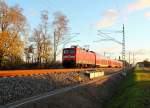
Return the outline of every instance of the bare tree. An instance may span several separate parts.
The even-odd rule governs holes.
[[[43,63],[47,63],[47,62],[50,57],[52,51],[50,38],[49,34],[48,25],[48,12],[46,11],[42,11],[41,16],[41,22],[42,20],[41,24],[39,24],[38,28],[35,28],[33,33],[33,37],[32,37],[35,43],[36,43],[37,59],[38,63],[45,62]]]
[[[34,29],[33,33],[33,37],[32,38],[36,44],[36,51],[37,53],[36,52],[37,56],[37,62],[40,63],[41,63],[42,51],[42,30],[40,29],[42,29],[40,25],[39,27]]]
[[[42,58],[44,59],[45,63],[47,63],[47,61],[49,58],[52,52],[51,44],[49,32],[48,34],[49,29],[48,31],[49,24],[48,21],[48,11],[44,10],[45,11],[42,11],[41,15],[42,25],[43,33],[42,31],[43,37],[43,44],[42,42],[43,46]]]
[[[33,62],[33,58],[34,50],[33,45],[30,45],[30,46],[24,49],[24,51],[26,59],[26,63],[29,63],[30,59],[32,58],[32,64]],[[32,57],[31,56],[32,53]]]
[[[20,38],[20,36],[24,28],[26,23],[26,19],[24,15],[22,14],[22,10],[18,5],[11,7],[8,6],[4,1],[0,1],[0,53],[1,51],[0,56],[0,63],[1,65],[1,61],[4,56],[6,56],[12,58],[18,58],[18,57],[20,58],[23,52],[23,43]]]
[[[68,20],[66,16],[61,12],[55,12],[54,15],[54,20],[52,24],[53,24],[54,32],[54,62],[56,62],[56,59],[58,48],[61,42],[64,41],[65,37],[65,33],[66,34],[68,30],[67,26],[68,24]]]

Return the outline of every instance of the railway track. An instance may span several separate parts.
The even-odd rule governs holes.
[[[0,77],[8,77],[23,76],[27,76],[41,74],[57,73],[61,73],[72,72],[80,72],[94,70],[96,69],[92,68],[87,68],[85,69],[46,69],[38,70],[40,69],[36,70],[14,70],[0,71]],[[107,71],[111,71],[114,70],[116,69],[115,68],[95,68],[98,70],[103,70],[107,72]],[[118,70],[120,69],[118,69],[116,68],[117,71]]]
[[[5,105],[9,103],[14,102],[18,100],[27,98],[48,92],[54,91],[58,89],[66,88],[67,87],[79,85],[82,83],[89,82],[91,79],[85,74],[85,70],[93,70],[91,69],[49,69],[45,70],[22,70],[4,71],[0,71],[0,77],[1,75],[0,82],[0,105]],[[105,75],[109,75],[119,71],[121,69],[102,68],[97,70],[103,70],[105,71]]]
[[[61,94],[62,93],[67,92],[71,90],[76,89],[76,88],[86,86],[86,85],[94,83],[98,81],[102,81],[101,82],[109,78],[109,77],[113,77],[114,75],[119,74],[122,72],[120,71],[121,72],[111,73],[109,74],[99,78],[94,79],[96,80],[87,81],[89,82],[84,82],[74,86],[64,87],[66,88],[57,89],[53,91],[51,91],[47,93],[42,94],[37,96],[35,96],[21,100],[21,101],[14,102],[6,105],[7,108],[21,108],[27,105],[27,104],[31,104],[29,105],[33,104],[34,107],[34,104],[32,103],[36,103],[36,102],[47,98],[52,96]]]

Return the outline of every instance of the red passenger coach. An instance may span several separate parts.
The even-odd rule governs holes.
[[[98,55],[96,55],[96,67],[109,67],[109,63],[108,65],[109,62],[109,59],[105,57]]]
[[[95,60],[96,54],[94,52],[86,50],[81,48],[77,48],[76,51],[76,65],[79,67],[91,67],[95,66]]]

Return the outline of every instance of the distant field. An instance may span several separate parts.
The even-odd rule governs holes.
[[[150,69],[144,69],[136,68],[134,71],[134,72],[129,73],[127,77],[123,83],[122,84],[118,91],[111,100],[111,101],[106,104],[106,108],[150,108]]]

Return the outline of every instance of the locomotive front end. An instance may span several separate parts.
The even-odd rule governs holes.
[[[75,67],[76,65],[76,48],[67,48],[63,49],[63,55],[62,53],[63,57],[62,55],[63,66],[67,68],[70,67]]]

